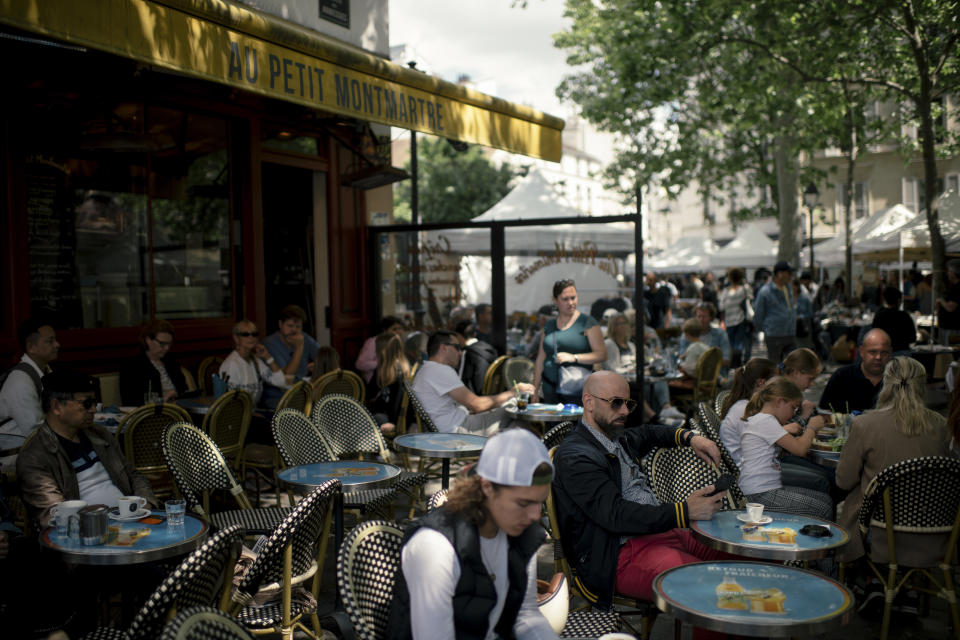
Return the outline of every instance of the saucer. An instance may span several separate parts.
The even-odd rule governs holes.
[[[742,513],[737,515],[737,519],[743,522],[754,525],[764,525],[768,524],[772,522],[772,518],[768,516],[763,516],[756,522],[751,522],[747,513]]]
[[[128,515],[120,515],[118,507],[114,507],[109,510],[108,514],[110,519],[113,520],[122,522],[135,521],[143,518],[151,514],[151,509],[143,508],[136,513]]]

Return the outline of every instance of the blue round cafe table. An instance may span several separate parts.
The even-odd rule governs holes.
[[[479,455],[488,438],[484,436],[470,434],[448,433],[415,433],[398,436],[394,439],[393,444],[397,450],[428,457],[441,459],[442,465],[442,472],[441,477],[442,489],[449,488],[450,464],[450,459]]]
[[[60,552],[65,562],[89,565],[129,565],[157,561],[187,554],[200,546],[207,537],[209,526],[204,520],[189,513],[185,514],[183,526],[171,527],[167,525],[164,511],[154,511],[151,515],[139,520],[121,522],[112,520],[108,521],[109,533],[105,544],[87,546],[58,535],[55,527],[49,527],[40,534],[41,545]],[[132,532],[142,533],[131,543],[122,541]]]
[[[558,408],[558,404],[546,404],[540,403],[528,404],[527,408],[523,410],[519,410],[512,403],[504,408],[506,413],[512,417],[518,419],[531,422],[556,423],[567,421],[578,421],[583,414],[583,408],[578,406],[574,408],[567,408],[573,405],[566,405],[562,408]]]
[[[711,520],[698,520],[693,522],[690,527],[693,538],[712,548],[742,556],[772,560],[808,560],[824,557],[831,552],[844,546],[849,542],[849,535],[843,528],[832,522],[813,517],[764,510],[763,515],[770,518],[770,522],[755,527],[740,520],[738,516],[745,516],[746,511],[721,511],[716,513]],[[829,528],[832,535],[828,537],[815,537],[801,534],[800,530],[807,525],[818,525]]]
[[[854,600],[849,590],[838,582],[812,571],[792,567],[747,561],[716,561],[682,565],[660,573],[653,581],[654,600],[658,608],[676,619],[707,629],[732,634],[767,637],[796,637],[820,634],[849,623]]]

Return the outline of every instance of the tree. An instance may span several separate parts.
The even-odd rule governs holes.
[[[483,213],[510,192],[510,182],[517,175],[516,171],[506,164],[497,167],[484,155],[480,147],[473,145],[461,153],[445,139],[424,135],[418,139],[418,191],[420,220],[424,222],[444,222],[467,221]],[[394,190],[394,212],[397,219],[410,221],[410,214],[411,180],[400,182]],[[405,163],[405,169],[410,170],[410,162]]]

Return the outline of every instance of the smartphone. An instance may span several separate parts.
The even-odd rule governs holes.
[[[732,475],[724,473],[718,478],[714,484],[714,489],[711,493],[705,494],[708,497],[727,491],[734,481],[734,479]]]

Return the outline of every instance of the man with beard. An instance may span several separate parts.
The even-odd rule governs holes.
[[[838,368],[827,382],[819,404],[821,408],[836,412],[866,411],[873,408],[883,384],[883,371],[892,354],[892,344],[890,336],[882,329],[874,328],[865,334],[860,350],[861,362],[857,362]]]
[[[611,371],[594,372],[587,380],[582,397],[584,413],[580,423],[558,448],[554,457],[555,472],[553,487],[565,555],[570,560],[575,578],[586,598],[602,607],[609,607],[614,593],[646,600],[652,600],[652,581],[657,574],[672,567],[703,560],[713,560],[733,557],[695,542],[687,528],[693,520],[709,519],[719,510],[722,493],[711,497],[712,484],[695,491],[683,502],[668,504],[660,503],[640,468],[639,460],[656,447],[690,446],[707,463],[719,462],[719,451],[713,442],[686,429],[647,425],[625,430],[626,418],[637,403],[630,398],[629,385],[623,377]]]

